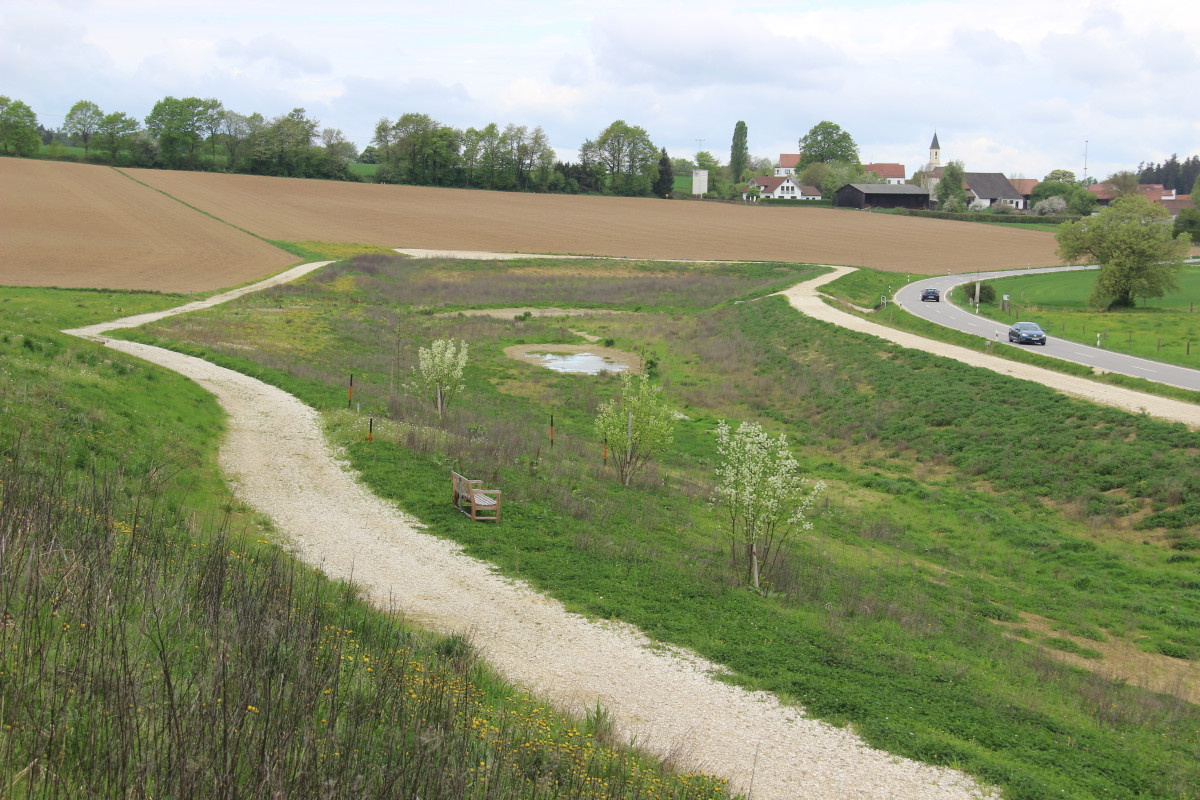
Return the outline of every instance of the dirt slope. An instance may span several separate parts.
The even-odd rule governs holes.
[[[106,167],[0,157],[0,218],[4,235],[0,236],[0,285],[24,285],[179,291],[205,291],[234,285],[270,274],[295,261],[294,256],[185,206]]]
[[[1044,232],[1013,230],[999,226],[899,217],[846,210],[755,207],[733,204],[647,199],[524,194],[416,187],[355,184],[249,176],[131,169],[133,176],[216,216],[270,239],[348,241],[388,246],[687,259],[782,260],[858,265],[926,274],[1058,264],[1053,236]]]

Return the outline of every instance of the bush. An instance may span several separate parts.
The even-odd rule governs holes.
[[[1036,215],[1042,216],[1053,215],[1060,215],[1066,212],[1067,207],[1067,203],[1066,199],[1060,196],[1053,196],[1040,201],[1034,205],[1032,212]]]
[[[982,303],[991,303],[995,302],[996,292],[993,285],[988,282],[982,282],[979,286],[979,301]],[[973,303],[975,299],[975,282],[970,282],[963,285],[963,290],[966,300]]]

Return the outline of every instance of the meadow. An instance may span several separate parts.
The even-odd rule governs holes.
[[[981,314],[1009,324],[1019,318],[1038,322],[1049,335],[1085,344],[1096,345],[1098,333],[1104,349],[1200,369],[1200,263],[1187,263],[1179,276],[1180,290],[1158,298],[1140,298],[1136,308],[1099,310],[1090,307],[1088,299],[1096,279],[1095,272],[1077,272],[997,279],[993,282],[998,302],[981,304]],[[1006,293],[1011,299],[1003,310],[999,301]]]
[[[274,544],[271,524],[233,498],[215,463],[225,419],[214,398],[191,381],[57,330],[181,304],[179,295],[7,288],[0,300],[0,728],[0,796],[11,798],[242,796],[496,798],[727,798],[722,780],[672,770],[635,749],[619,746],[602,708],[583,719],[567,717],[502,679],[477,657],[468,638],[430,635],[360,600],[354,585],[330,581]]]
[[[733,669],[732,681],[772,691],[892,752],[966,770],[1012,797],[1195,797],[1200,778],[1199,618],[1200,436],[1180,426],[1078,402],[1044,389],[803,319],[771,292],[821,270],[804,264],[702,265],[592,261],[453,262],[368,255],[332,266],[298,282],[129,334],[206,357],[280,386],[325,412],[330,435],[372,487],[443,535],[591,617],[626,619],[659,640],[689,647]],[[789,436],[805,473],[830,484],[813,533],[795,538],[768,569],[763,593],[750,591],[711,498],[717,419],[752,419]],[[615,377],[561,375],[503,357],[505,345],[536,342],[583,343],[581,331],[641,356],[680,417],[673,448],[626,488],[606,468],[591,426],[597,407],[614,394]],[[447,335],[472,343],[466,390],[442,423],[410,379],[418,348]],[[503,526],[471,525],[446,500],[447,471],[477,475],[506,494]],[[459,315],[466,309],[557,306],[624,312],[565,318]],[[349,373],[361,413],[345,410]],[[376,418],[375,441],[366,442],[367,415]],[[547,437],[550,412],[555,414],[556,442]]]

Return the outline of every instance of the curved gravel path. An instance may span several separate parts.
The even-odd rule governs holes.
[[[658,645],[627,624],[589,621],[520,582],[501,577],[487,564],[464,555],[457,545],[421,532],[421,523],[369,492],[334,457],[315,411],[281,390],[199,359],[133,342],[105,339],[102,333],[182,311],[178,309],[69,331],[184,374],[214,394],[230,416],[219,460],[238,497],[269,517],[302,558],[335,578],[352,579],[380,606],[402,611],[409,619],[440,631],[468,633],[483,656],[508,679],[579,715],[598,703],[612,714],[618,729],[626,738],[676,760],[676,764],[725,776],[733,789],[761,800],[888,798],[894,800],[935,800],[992,796],[967,775],[900,757],[866,746],[852,731],[807,718],[799,708],[783,706],[773,695],[746,691],[713,678],[722,669],[690,653]],[[189,311],[295,277],[322,265],[299,267],[263,283],[186,306]]]

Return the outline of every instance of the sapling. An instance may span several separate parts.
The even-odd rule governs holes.
[[[429,348],[420,348],[418,369],[422,383],[433,400],[440,420],[453,397],[466,387],[461,378],[468,359],[468,343],[464,341],[456,342],[453,338],[434,340]]]
[[[808,516],[826,485],[819,480],[811,484],[798,473],[799,465],[789,448],[784,434],[772,439],[756,422],[743,422],[734,432],[724,420],[720,420],[717,429],[719,460],[714,502],[726,511],[732,555],[736,564],[736,547],[739,542],[746,548],[750,583],[758,590],[761,575],[777,556],[781,546],[796,532],[811,529],[812,523]]]

